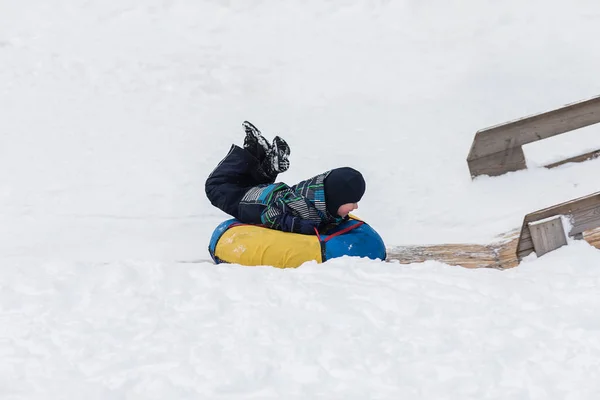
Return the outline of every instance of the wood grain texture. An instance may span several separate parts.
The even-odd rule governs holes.
[[[488,155],[475,159],[466,161],[468,165],[472,178],[481,175],[497,176],[509,172],[526,169],[527,167],[525,156],[521,146],[512,147],[500,152]]]
[[[517,247],[519,236],[519,230],[514,230],[504,235],[497,241],[488,245],[474,244],[446,244],[411,246],[399,246],[388,249],[387,261],[396,261],[401,264],[420,263],[427,261],[436,261],[451,265],[469,268],[490,268],[502,270],[518,266],[520,261],[517,257]],[[596,248],[600,249],[600,228],[596,228],[582,233],[583,239]]]
[[[529,229],[534,247],[535,252],[537,256],[540,256],[557,249],[567,244],[567,238],[566,238],[562,221],[561,216],[557,216],[546,220],[542,222],[534,222],[529,224]]]
[[[516,257],[516,247],[519,231],[516,230],[500,236],[494,243],[488,245],[476,244],[447,244],[431,245],[409,246],[399,246],[387,249],[387,260],[393,261],[397,261],[402,264],[417,263],[428,261],[436,261],[451,265],[461,266],[467,268],[485,268],[504,269],[513,267],[517,265],[518,261]]]
[[[590,152],[563,160],[546,165],[545,164],[545,168],[551,169],[565,164],[573,162],[573,163],[582,162],[594,159],[600,157],[600,150],[595,150]]]
[[[600,96],[590,99],[566,105],[560,108],[484,129],[477,132],[470,152],[469,159],[473,159],[503,151],[509,146],[514,147],[544,139],[600,122]]]
[[[534,251],[534,247],[529,227],[529,223],[537,221],[558,215],[570,216],[572,226],[568,234],[572,237],[590,230],[600,227],[600,191],[596,193],[569,201],[528,214],[524,218],[519,239],[517,246],[517,255],[519,260],[526,256]]]
[[[545,139],[557,135],[594,124],[600,123],[600,96],[567,105],[560,108],[491,127],[476,132],[467,160],[470,172],[472,177],[483,175],[497,176],[508,172],[527,168],[522,149],[522,145]],[[600,156],[600,150],[598,150],[551,164],[547,167],[551,168],[569,162],[581,162]]]

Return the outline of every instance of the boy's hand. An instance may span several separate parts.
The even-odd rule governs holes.
[[[291,215],[292,214],[283,213],[278,216],[278,221],[279,229],[286,232],[290,232],[303,234],[310,235],[315,235],[315,228],[318,230],[321,224],[321,221],[317,221],[307,220],[300,217]]]
[[[320,223],[312,221],[306,220],[301,219],[298,223],[299,225],[299,233],[309,235],[314,234],[312,235],[316,234],[315,229],[319,230],[319,227]]]

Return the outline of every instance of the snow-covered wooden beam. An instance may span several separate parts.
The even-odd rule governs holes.
[[[481,175],[497,176],[512,171],[522,170],[527,168],[525,157],[522,149],[523,145],[598,123],[600,122],[600,96],[567,105],[560,108],[480,130],[476,133],[468,156],[467,161],[472,178]],[[600,149],[585,154],[551,164],[545,167],[551,168],[569,162],[581,162],[598,156]]]
[[[488,268],[505,269],[517,266],[524,257],[534,252],[539,256],[555,249],[565,244],[567,237],[585,240],[596,248],[600,248],[600,192],[579,198],[528,214],[524,218],[522,228],[503,235],[491,244],[450,244],[407,246],[399,246],[388,249],[387,259],[399,262],[403,264],[424,262],[430,260],[438,261],[451,265],[458,265],[469,268]]]
[[[567,236],[562,221],[564,216],[558,215],[542,220],[528,223],[528,225],[536,255],[540,256],[549,252],[557,249],[567,244]]]
[[[417,263],[428,261],[437,261],[450,265],[454,265],[469,268],[484,268],[505,269],[517,266],[518,262],[516,255],[516,246],[519,232],[516,230],[503,236],[493,243],[487,245],[479,244],[462,244],[458,243],[450,244],[407,246],[398,246],[387,249],[387,261],[396,261],[402,264]]]
[[[531,223],[562,215],[566,217],[570,225],[567,229],[567,236],[578,239],[587,231],[596,229],[600,227],[600,191],[596,193],[552,206],[526,215],[524,218],[517,246],[517,256],[519,260],[536,250],[531,233]]]
[[[520,233],[517,229],[500,241],[486,245],[478,244],[450,244],[407,246],[399,246],[388,248],[387,260],[397,262],[401,264],[420,263],[427,261],[438,261],[450,265],[460,266],[468,268],[490,268],[502,270],[518,266],[520,261],[517,257],[517,246]],[[585,231],[581,238],[600,250],[600,228]]]

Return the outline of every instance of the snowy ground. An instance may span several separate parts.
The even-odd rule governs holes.
[[[368,189],[357,213],[380,232],[388,245],[464,242],[482,243],[519,226],[525,213],[597,191],[598,160],[548,171],[535,166],[600,147],[599,126],[524,147],[531,170],[471,181],[465,159],[476,130],[600,94],[600,57],[592,42],[600,33],[600,5],[595,1],[503,1],[273,1],[111,0],[92,2],[69,0],[0,2],[0,398],[5,399],[389,399],[596,399],[600,393],[600,327],[596,312],[600,303],[600,252],[579,242],[508,271],[470,270],[431,262],[406,266],[349,258],[287,270],[176,262],[207,258],[206,245],[213,228],[227,216],[209,205],[204,194],[203,181],[232,143],[242,143],[241,121],[248,118],[268,135],[282,134],[292,147],[292,169],[280,178],[291,183],[339,165],[351,165],[365,173]]]

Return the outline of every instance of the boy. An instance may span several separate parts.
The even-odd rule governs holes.
[[[301,182],[291,187],[283,183],[275,183],[278,174],[286,171],[289,167],[290,148],[282,138],[276,136],[270,145],[257,128],[246,120],[243,124],[246,135],[243,149],[233,144],[229,152],[208,177],[205,186],[207,196],[213,205],[244,223],[261,224],[269,228],[290,232],[305,234],[313,234],[330,225],[336,225],[348,219],[348,214],[358,208],[358,204],[365,191],[365,182],[360,172],[348,167],[337,168]]]

